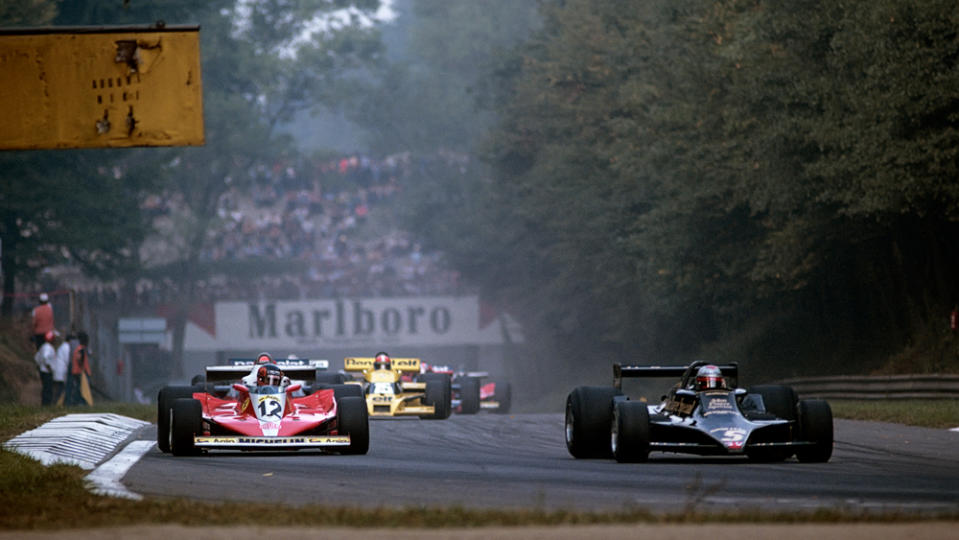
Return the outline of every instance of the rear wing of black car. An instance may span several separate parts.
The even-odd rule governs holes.
[[[614,388],[621,389],[623,378],[675,378],[680,379],[684,382],[687,377],[695,375],[695,371],[700,367],[710,363],[702,361],[698,361],[686,366],[666,366],[644,365],[624,365],[617,363],[613,364]],[[738,377],[738,364],[734,363],[727,364],[715,364],[720,369],[724,376],[734,379]]]

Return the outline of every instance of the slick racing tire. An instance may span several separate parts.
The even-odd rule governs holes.
[[[610,441],[610,427],[613,417],[613,397],[620,394],[620,391],[612,387],[596,387],[583,386],[575,388],[567,397],[565,417],[565,436],[567,448],[570,454],[577,459],[590,458],[607,458],[612,457]]]
[[[162,388],[158,394],[157,401],[157,446],[162,452],[167,453],[171,451],[170,447],[171,429],[170,418],[174,401],[180,398],[191,398],[197,389],[191,386],[168,386]]]
[[[460,414],[475,414],[479,412],[480,408],[480,392],[481,380],[476,377],[467,376],[458,378],[457,381],[460,387],[460,397],[461,403],[460,410]]]
[[[626,401],[620,401],[616,403],[611,427],[611,451],[617,462],[628,463],[647,462],[649,451],[650,421],[647,406],[644,402]]]
[[[830,459],[833,448],[834,433],[833,428],[833,419],[830,406],[825,400],[815,399],[799,400],[798,408],[799,436],[803,441],[812,442],[812,446],[800,447],[796,452],[796,456],[799,461],[804,463],[811,462],[825,463]]]
[[[511,386],[509,382],[501,381],[495,381],[495,391],[493,399],[499,403],[499,407],[494,410],[495,413],[500,414],[507,414],[510,412],[511,404]]]
[[[757,385],[748,388],[748,393],[762,395],[765,410],[770,413],[781,419],[793,421],[797,419],[796,415],[798,399],[793,387],[782,385]]]
[[[424,404],[435,406],[434,414],[421,416],[424,419],[448,419],[452,411],[451,402],[452,394],[451,385],[451,379],[448,375],[427,373],[419,376],[419,382],[426,382],[425,396],[423,400]]]
[[[200,401],[190,398],[179,398],[174,401],[172,408],[170,449],[174,456],[196,455],[200,453],[194,444],[194,436],[201,434],[202,426],[202,410]]]
[[[793,388],[785,385],[757,385],[749,388],[747,393],[762,395],[765,411],[780,419],[796,422],[797,418],[797,408],[798,398]],[[791,457],[795,451],[791,448],[773,448],[746,449],[746,454],[753,461],[770,463],[783,461]]]
[[[349,396],[337,400],[337,419],[338,433],[342,435],[349,435],[351,439],[350,445],[344,449],[340,450],[340,454],[354,455],[367,454],[369,449],[369,419],[366,401],[361,397]]]
[[[338,401],[346,397],[356,397],[363,398],[363,389],[361,385],[357,384],[331,384],[333,385],[328,385],[324,388],[330,388],[334,390],[334,398]]]

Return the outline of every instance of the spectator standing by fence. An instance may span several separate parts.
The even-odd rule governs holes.
[[[80,331],[77,335],[79,345],[73,350],[67,386],[68,388],[67,392],[66,403],[68,406],[80,404],[83,401],[92,406],[92,395],[89,388],[88,378],[92,375],[92,371],[88,352],[89,338],[86,332]]]
[[[71,361],[71,348],[69,340],[64,340],[60,333],[54,330],[54,337],[53,344],[55,348],[55,361],[52,367],[52,391],[51,404],[62,405],[65,401],[65,388]]]
[[[46,341],[45,337],[47,333],[54,330],[54,314],[52,306],[49,302],[49,297],[46,292],[39,295],[39,304],[33,309],[31,314],[32,320],[33,340],[38,351]]]
[[[38,369],[41,382],[41,405],[45,406],[50,405],[52,401],[53,379],[52,367],[55,363],[56,359],[56,352],[52,344],[54,337],[54,333],[52,329],[43,336],[44,341],[35,354],[34,358]]]

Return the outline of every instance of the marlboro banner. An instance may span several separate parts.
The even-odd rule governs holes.
[[[279,349],[299,347],[316,347],[469,345],[503,344],[505,340],[522,341],[516,324],[507,316],[482,305],[476,296],[458,297],[430,297],[376,298],[294,301],[221,302],[214,305],[212,325],[188,327],[186,350],[210,350]]]

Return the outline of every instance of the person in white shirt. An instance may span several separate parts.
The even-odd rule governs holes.
[[[44,336],[44,342],[37,351],[34,358],[39,372],[41,383],[41,405],[50,405],[52,401],[53,380],[51,367],[55,363],[56,351],[51,343],[54,338],[54,331],[47,331]]]
[[[61,335],[55,329],[54,333],[55,359],[51,366],[52,378],[53,383],[52,387],[51,404],[59,404],[62,397],[64,397],[64,391],[69,370],[71,354],[71,347],[69,341],[62,339]]]

